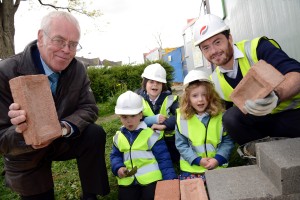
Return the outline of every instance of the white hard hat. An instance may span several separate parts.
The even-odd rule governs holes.
[[[226,30],[228,30],[230,29],[228,25],[226,25],[224,21],[219,17],[215,15],[211,14],[205,14],[207,15],[200,16],[196,21],[193,27],[194,33],[194,45],[197,46],[202,42],[213,36],[218,34]]]
[[[124,115],[135,115],[139,113],[143,110],[143,106],[142,97],[139,95],[131,91],[127,91],[119,96],[116,103],[115,110],[115,114]]]
[[[141,76],[142,78],[146,78],[148,79],[157,81],[162,83],[166,83],[166,71],[160,64],[156,63],[154,64],[148,65],[144,70]]]
[[[208,74],[203,71],[194,69],[194,70],[189,71],[187,75],[185,76],[183,84],[183,88],[185,88],[192,82],[197,80],[201,81],[205,81],[211,83],[213,82],[210,79]]]

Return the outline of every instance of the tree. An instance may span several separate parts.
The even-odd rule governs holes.
[[[0,28],[0,58],[3,58],[2,59],[14,54],[15,53],[14,44],[14,37],[15,33],[14,22],[14,16],[19,6],[20,2],[20,0],[16,0],[14,4],[12,0],[2,0],[0,4],[0,23],[1,21]]]
[[[17,11],[21,2],[21,0],[0,0],[0,58],[3,59],[15,54],[14,36],[15,36],[14,18]],[[68,0],[67,6],[60,6],[57,0],[53,0],[52,4],[45,3],[44,4],[42,0],[38,0],[38,3],[43,6],[47,6],[57,10],[66,10],[70,12],[75,12],[86,15],[92,17],[98,17],[102,14],[99,11],[95,10],[88,11],[86,8],[86,1],[82,0]],[[29,0],[27,1],[33,1]]]
[[[161,61],[162,57],[162,52],[163,48],[162,47],[163,45],[161,37],[161,33],[156,33],[158,34],[154,35],[154,37],[159,47],[158,52],[159,50],[159,58]]]

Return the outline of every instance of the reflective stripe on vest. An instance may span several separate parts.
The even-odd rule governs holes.
[[[251,66],[257,62],[258,62],[257,54],[256,50],[259,42],[262,38],[269,40],[275,47],[280,48],[279,44],[274,40],[273,39],[269,39],[266,37],[259,37],[250,41],[246,40],[236,43],[237,48],[245,55],[243,58],[239,58],[238,60],[240,69],[243,77],[244,77],[251,67]],[[233,102],[230,98],[231,93],[233,92],[233,88],[229,85],[224,76],[220,71],[219,66],[218,66],[211,76],[212,81],[214,82],[216,91],[218,92],[222,99],[226,100],[224,101]],[[300,108],[300,93],[299,93],[290,100],[284,101],[279,104],[272,112],[272,113],[276,113],[288,110]]]
[[[178,97],[177,95],[168,95],[164,100],[162,104],[160,109],[159,114],[161,114],[167,117],[171,116],[169,115],[170,111],[169,111],[171,106]],[[143,100],[143,104],[144,108],[143,113],[144,116],[153,116],[155,115],[152,110],[148,102],[144,99]]]
[[[179,132],[187,138],[191,146],[198,156],[205,157],[214,157],[216,153],[217,146],[221,141],[223,135],[227,134],[223,132],[222,121],[222,114],[211,118],[206,129],[205,125],[194,115],[191,119],[186,120],[182,118],[179,109],[177,111],[177,119],[178,128]],[[182,171],[194,173],[202,173],[206,171],[206,168],[196,165],[190,165],[181,155],[180,162],[180,168]],[[227,167],[225,165],[221,167]]]
[[[158,140],[162,138],[162,135],[158,132],[154,132],[150,127],[141,131],[131,146],[130,145],[128,140],[122,132],[118,131],[114,137],[113,142],[115,145],[123,155],[124,163],[127,169],[130,170],[135,166],[138,168],[137,173],[133,176],[121,178],[117,177],[118,183],[120,185],[129,185],[133,182],[135,177],[138,182],[143,185],[151,183],[162,179],[162,175],[160,171],[156,160],[151,150],[153,146]]]
[[[170,117],[170,108],[175,101],[177,100],[178,96],[176,95],[168,95],[164,100],[160,109],[159,115],[160,114],[164,116],[169,117]],[[144,116],[153,116],[155,115],[152,110],[148,102],[144,99],[143,100],[143,104],[144,108],[143,113]],[[175,131],[170,131],[172,132],[167,132],[166,131],[165,136],[173,136],[175,133]],[[161,131],[162,134],[165,132]]]

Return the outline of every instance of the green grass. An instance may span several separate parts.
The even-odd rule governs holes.
[[[76,160],[68,160],[70,161],[58,162],[53,162],[52,166],[53,172],[53,176],[55,187],[55,196],[57,200],[75,200],[79,198],[81,192],[81,188],[77,169]],[[102,118],[99,118],[96,123],[101,125],[107,133],[106,150],[106,161],[109,180],[111,190],[110,194],[104,197],[100,197],[97,199],[103,200],[101,199],[113,200],[117,199],[117,182],[114,176],[111,171],[109,156],[112,146],[112,139],[116,131],[121,125],[119,119],[112,119],[109,121],[102,120]],[[0,200],[15,200],[19,199],[18,195],[17,195],[4,185],[4,176],[0,175]],[[233,152],[233,154],[230,160],[229,166],[232,167],[243,165],[245,164],[245,161],[240,158],[236,152],[237,146],[236,146]],[[0,173],[3,169],[3,161],[4,160],[0,159]]]
[[[114,111],[117,99],[122,93],[126,91],[126,88],[123,88],[123,89],[119,91],[115,94],[113,96],[109,97],[108,101],[100,104],[98,104],[99,110],[99,117],[103,117],[111,115],[111,114],[115,112]]]
[[[81,187],[78,173],[77,169],[76,160],[68,160],[70,161],[58,162],[56,161],[52,163],[53,176],[55,187],[55,198],[58,200],[75,200],[79,198],[81,191]],[[113,200],[117,199],[117,184],[116,179],[112,173],[111,170],[109,156],[112,146],[112,140],[113,136],[118,129],[121,125],[118,119],[113,119],[112,121],[106,122],[101,123],[101,119],[96,122],[101,125],[105,129],[107,133],[106,152],[106,158],[107,168],[111,190],[110,194],[104,197],[100,197],[97,199],[102,199]],[[4,185],[4,176],[0,175],[0,200],[18,200],[19,198],[17,194],[12,191]],[[3,164],[3,160],[1,156],[0,163],[0,174],[4,168]]]

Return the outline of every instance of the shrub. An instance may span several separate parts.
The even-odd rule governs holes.
[[[151,64],[155,63],[159,63],[166,69],[167,75],[167,83],[170,88],[171,86],[174,75],[173,76],[174,71],[173,67],[167,63],[163,61],[157,61],[153,62],[148,62],[144,64],[138,65],[127,65],[117,66],[110,68],[106,67],[102,68],[96,68],[92,67],[88,68],[88,75],[91,81],[91,87],[93,91],[95,98],[98,103],[102,103],[108,101],[110,97],[117,95],[115,94],[120,94],[126,91],[126,90],[130,90],[134,91],[141,87],[142,80],[141,75],[145,67]]]

